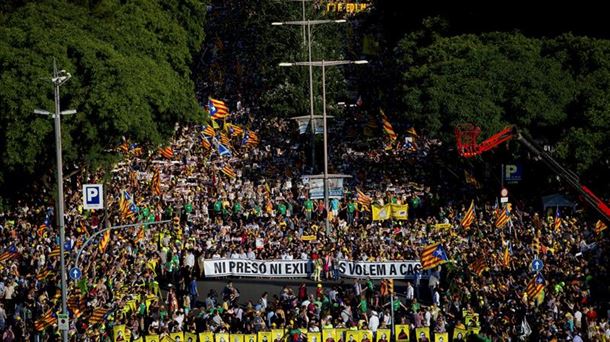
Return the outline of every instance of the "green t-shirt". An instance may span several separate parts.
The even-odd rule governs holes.
[[[353,213],[355,211],[356,207],[356,206],[353,202],[349,202],[347,205],[347,212],[349,213]]]
[[[222,209],[222,201],[219,200],[214,203],[214,210],[216,213],[220,213]]]
[[[277,209],[282,216],[285,216],[286,212],[286,205],[283,203],[279,203],[277,207]]]
[[[364,313],[366,313],[368,309],[367,302],[366,298],[362,298],[364,299],[361,299],[359,307],[361,312]]]
[[[185,212],[189,214],[192,212],[193,208],[191,203],[187,203],[185,206]]]
[[[313,201],[312,201],[309,199],[305,201],[304,206],[307,212],[308,211],[312,211],[313,209]]]
[[[240,213],[242,208],[240,203],[238,202],[236,202],[233,207],[233,213],[236,213],[234,214]]]

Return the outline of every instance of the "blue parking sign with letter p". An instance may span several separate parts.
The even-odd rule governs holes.
[[[87,210],[94,209],[103,209],[104,205],[103,200],[104,196],[103,195],[103,184],[83,184],[83,208]]]

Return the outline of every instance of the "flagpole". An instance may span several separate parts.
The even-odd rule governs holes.
[[[394,306],[393,301],[394,303],[393,294],[392,292],[391,294],[391,331],[391,335],[395,336],[395,331]],[[396,341],[396,336],[395,339]]]

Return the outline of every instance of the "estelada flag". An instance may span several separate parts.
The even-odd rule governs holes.
[[[422,269],[426,270],[434,268],[448,261],[448,258],[444,249],[440,243],[437,243],[432,245],[426,246],[423,250],[421,254],[421,259]]]

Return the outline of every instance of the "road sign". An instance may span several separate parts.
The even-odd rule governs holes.
[[[508,197],[501,197],[500,199],[500,203],[508,203]]]
[[[81,278],[82,274],[81,270],[79,268],[75,267],[74,266],[71,270],[70,268],[69,274],[70,278],[74,280],[78,280]]]
[[[103,196],[103,184],[83,184],[83,208],[87,210],[94,209],[104,209]]]
[[[522,166],[519,164],[508,164],[504,165],[504,180],[508,183],[516,183],[522,180],[522,176],[523,170]]]
[[[66,314],[58,314],[58,329],[61,331],[65,331],[69,330],[69,326],[68,315]]]
[[[501,196],[503,197],[507,197],[508,195],[508,190],[505,188],[504,187],[501,191]]]
[[[542,270],[544,264],[543,264],[542,260],[536,258],[532,261],[531,266],[531,267],[534,272],[538,272],[541,270]]]

